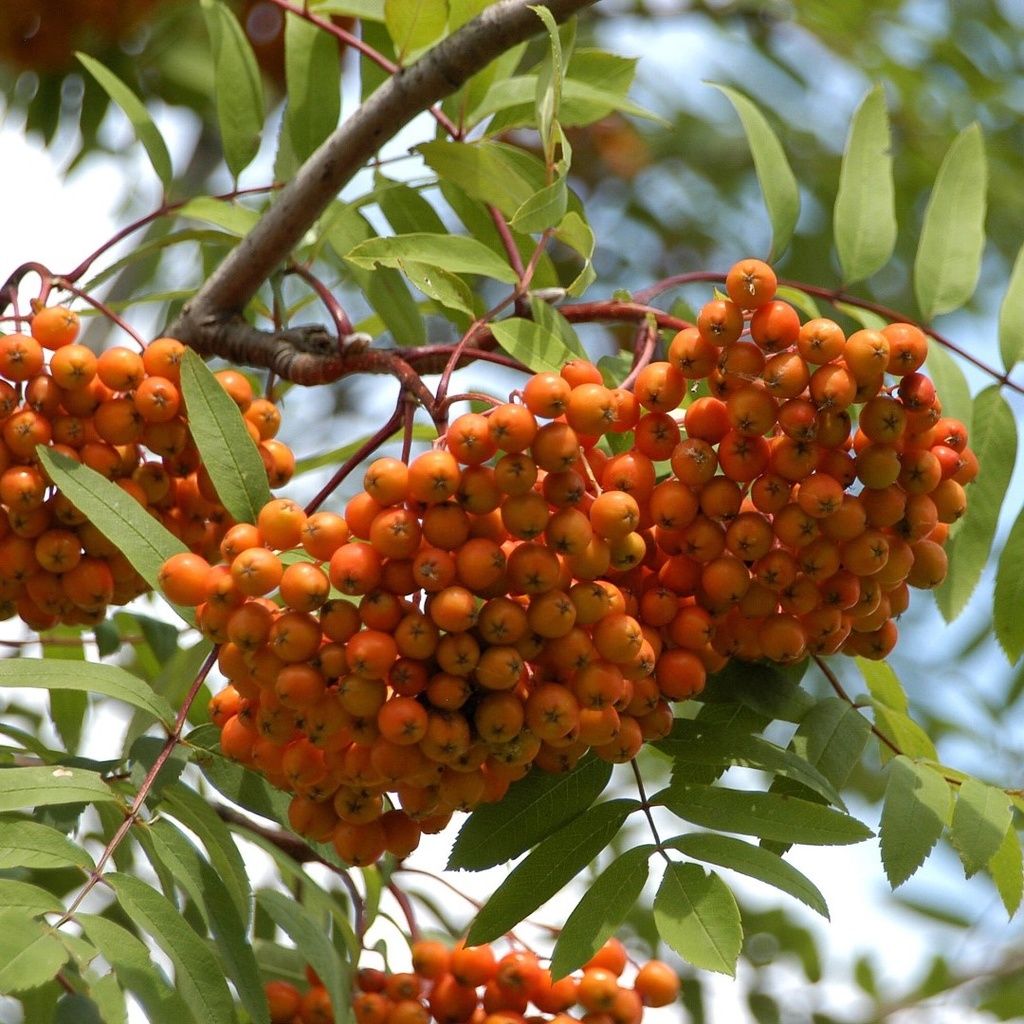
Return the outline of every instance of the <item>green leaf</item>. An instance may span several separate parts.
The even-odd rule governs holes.
[[[638,903],[649,873],[648,859],[655,848],[651,845],[643,845],[627,850],[610,863],[589,886],[579,903],[568,916],[559,934],[552,954],[551,971],[556,980],[579,968],[595,954],[609,937],[613,935]]]
[[[167,147],[146,106],[122,80],[99,61],[80,51],[75,56],[88,72],[92,75],[107,94],[123,111],[131,123],[137,138],[145,149],[151,164],[165,189],[169,187],[173,178],[173,170]]]
[[[426,332],[422,314],[414,301],[407,285],[400,272],[394,268],[380,267],[370,270],[350,266],[350,273],[367,300],[391,332],[398,345],[420,345],[426,343]],[[370,224],[357,210],[347,206],[334,205],[324,221],[323,233],[331,248],[341,258],[357,244],[375,236]]]
[[[550,11],[539,5],[530,7],[542,19],[549,38],[549,48],[538,74],[535,98],[536,120],[547,166],[554,164],[555,128],[558,118],[565,72],[561,39],[558,26]]]
[[[580,353],[567,345],[559,333],[532,320],[515,317],[511,317],[492,324],[490,329],[501,346],[509,355],[535,372],[544,371],[559,372],[566,362],[579,357]]]
[[[1022,855],[1021,840],[1016,830],[1011,827],[1007,832],[999,848],[990,860],[988,867],[1009,916],[1013,917],[1020,906],[1024,889],[1024,859]]]
[[[237,1022],[235,1006],[222,971],[205,943],[187,923],[173,904],[150,886],[130,875],[116,872],[104,876],[116,893],[124,910],[135,923],[150,936],[171,961],[175,969],[175,986],[192,1014],[198,1021]]]
[[[1024,245],[1016,256],[1004,296],[1000,305],[998,325],[999,346],[1004,368],[1009,372],[1024,356]]]
[[[973,403],[969,386],[960,365],[943,346],[934,343],[929,345],[928,354],[924,369],[934,382],[937,392],[941,397],[943,416],[951,416],[960,419],[970,433],[973,422]]]
[[[865,96],[854,115],[842,160],[839,184],[833,215],[833,228],[837,253],[844,281],[848,284],[868,277],[887,263],[894,250],[897,234],[890,134],[884,87],[878,83]]]
[[[621,799],[598,804],[543,840],[517,866],[492,894],[476,917],[467,936],[467,944],[479,944],[494,940],[518,924],[558,892],[584,869],[613,839],[628,816],[640,806],[637,801]]]
[[[815,845],[843,845],[860,842],[873,834],[864,824],[849,815],[810,801],[778,793],[738,790],[719,786],[674,782],[651,798],[652,803],[662,805],[683,819],[712,830],[752,835],[784,842]]]
[[[425,263],[453,273],[478,274],[511,284],[517,281],[516,275],[509,265],[484,244],[471,237],[426,233],[415,233],[378,238],[372,238],[358,245],[345,256],[346,260],[358,267],[371,270],[377,265],[403,269],[406,262]]]
[[[566,287],[567,294],[574,297],[582,295],[596,278],[596,272],[591,264],[595,246],[595,237],[591,228],[584,218],[574,210],[570,210],[562,219],[555,231],[555,237],[580,255],[585,262],[578,276]]]
[[[181,387],[188,413],[190,429],[221,503],[237,522],[255,523],[260,509],[272,498],[263,461],[245,426],[241,412],[199,355],[193,349],[186,349],[181,364]]]
[[[658,933],[683,959],[698,969],[710,970],[734,976],[736,963],[742,944],[742,928],[739,910],[732,892],[714,872],[706,873],[699,865],[673,863],[668,866],[653,903],[654,918]]]
[[[37,451],[41,464],[55,484],[104,536],[118,547],[149,585],[155,589],[159,586],[158,574],[163,562],[173,554],[187,550],[184,544],[157,521],[131,496],[91,468],[56,451],[40,446]]]
[[[18,910],[31,916],[53,913],[62,913],[64,909],[62,902],[56,895],[29,883],[0,877],[0,907]]]
[[[743,125],[772,227],[773,238],[768,259],[773,262],[788,247],[800,212],[799,188],[779,139],[758,107],[744,95],[726,86],[710,83],[730,100],[739,115]]]
[[[1003,548],[999,555],[992,608],[995,636],[1011,664],[1016,663],[1024,652],[1024,618],[1019,611],[1024,605],[1024,509],[1022,509],[1011,528]]]
[[[934,591],[939,609],[948,622],[957,617],[966,605],[986,566],[1017,453],[1017,426],[1014,414],[996,384],[979,393],[975,400],[971,446],[979,460],[980,471],[968,491],[969,512],[953,532],[947,546],[949,568],[946,580]]]
[[[205,222],[221,228],[229,234],[239,238],[245,236],[257,223],[260,215],[257,211],[241,205],[237,202],[209,196],[198,196],[188,201],[176,211],[177,217]],[[216,240],[216,236],[211,237],[201,234],[193,240],[200,242],[208,242]],[[183,240],[192,240],[189,236],[196,233],[182,232]]]
[[[156,820],[149,828],[155,850],[161,860],[199,908],[215,941],[226,974],[233,984],[243,1005],[255,1024],[269,1024],[269,1010],[259,970],[247,934],[247,929],[233,902],[224,879],[181,832],[166,820]]]
[[[287,132],[292,149],[299,161],[305,161],[337,126],[340,115],[340,55],[337,41],[311,22],[290,11],[285,14],[285,76],[287,87],[287,99],[284,118]]]
[[[94,867],[94,861],[86,850],[54,828],[31,820],[0,820],[0,871],[20,866],[37,870],[75,866],[90,870]]]
[[[262,81],[255,56],[244,31],[233,13],[219,0],[200,0],[211,45],[214,68],[216,109],[225,161],[235,180],[255,157],[259,148],[265,113]]]
[[[857,765],[870,737],[870,723],[858,710],[836,697],[827,697],[818,702],[802,720],[791,740],[790,747],[816,769],[837,788],[845,784],[853,768]]]
[[[88,699],[85,693],[66,690],[53,689],[47,693],[50,716],[58,734],[69,752],[77,752],[80,747],[86,714],[88,709]]]
[[[469,316],[473,315],[473,294],[468,284],[463,279],[448,271],[430,264],[411,261],[404,261],[401,267],[412,284],[427,296],[447,308],[461,312]],[[400,339],[400,343],[405,343],[404,339]]]
[[[915,293],[922,317],[926,320],[958,308],[969,300],[974,291],[980,271],[985,238],[984,224],[986,208],[987,164],[980,125],[973,123],[960,133],[945,155],[926,208],[914,264],[913,276]]]
[[[257,902],[292,940],[309,965],[316,971],[327,990],[334,1007],[347,1006],[349,1001],[348,976],[347,967],[325,933],[323,924],[301,903],[282,893],[266,890],[257,892]]]
[[[122,986],[136,997],[146,1015],[147,1024],[193,1024],[197,1020],[188,1009],[179,994],[170,986],[161,970],[154,964],[149,948],[127,929],[109,919],[95,915],[77,912],[74,919],[110,965]]]
[[[52,978],[68,960],[68,952],[57,936],[46,924],[35,919],[19,909],[4,906],[0,911],[0,992],[7,994],[25,991],[41,985]]]
[[[565,178],[560,177],[536,193],[519,207],[509,222],[509,226],[516,230],[528,233],[541,232],[559,223],[566,213],[568,202],[568,191]]]
[[[856,657],[856,663],[861,672],[871,694],[877,701],[896,711],[906,713],[909,708],[909,702],[901,684],[894,670],[888,662]]]
[[[693,833],[670,839],[667,844],[690,858],[734,870],[770,885],[796,898],[825,918],[829,917],[827,905],[821,892],[805,875],[774,852],[729,836],[707,833]]]
[[[72,672],[66,666],[43,659],[0,660],[0,687],[21,687],[54,690],[82,691],[111,697],[148,712],[168,727],[174,722],[174,711],[166,700],[153,692],[147,684],[138,677],[112,664],[81,661],[76,664]]]
[[[448,18],[447,4],[433,0],[384,0],[384,21],[401,64],[408,56],[436,42],[445,32]]]
[[[906,756],[899,755],[890,762],[879,831],[882,863],[891,886],[895,889],[913,875],[925,860],[949,822],[952,800],[949,784],[940,774],[928,766],[916,763]]]
[[[951,834],[952,844],[959,854],[968,878],[986,866],[998,852],[1012,823],[1012,806],[1005,791],[969,777],[961,783],[952,819]]]
[[[668,754],[676,761],[723,766],[736,766],[760,769],[800,782],[840,808],[845,808],[841,796],[828,779],[812,765],[791,751],[786,750],[761,737],[737,729],[709,724],[700,719],[692,721],[676,720],[671,736],[659,742],[659,749]]]
[[[892,743],[898,751],[912,758],[928,760],[937,760],[937,753],[934,743],[922,727],[905,713],[894,710],[876,699],[872,699],[876,729]],[[896,752],[887,743],[880,741],[878,747],[880,757],[883,765],[892,759]]]
[[[497,208],[507,217],[511,217],[538,192],[548,184],[543,163],[533,156],[504,143],[485,141],[470,144],[438,141],[421,144],[417,149],[429,167],[442,179],[456,185],[472,197]]]
[[[105,1024],[98,1007],[94,1001],[83,993],[69,993],[65,992],[58,1002],[52,1024]]]
[[[584,812],[604,790],[612,773],[611,765],[595,756],[583,760],[573,771],[561,774],[533,771],[510,787],[505,797],[498,803],[479,805],[465,821],[453,845],[447,867],[451,870],[480,870],[510,861]]]
[[[244,861],[231,833],[209,802],[188,785],[177,783],[166,788],[161,806],[163,811],[170,814],[199,838],[206,849],[211,863],[222,878],[240,919],[247,928],[250,921],[252,894]]]
[[[31,809],[44,806],[118,800],[117,796],[98,774],[84,769],[57,765],[41,767],[0,767],[0,812]]]

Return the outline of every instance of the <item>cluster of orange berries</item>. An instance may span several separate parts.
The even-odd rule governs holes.
[[[115,346],[98,355],[78,341],[78,315],[63,306],[41,307],[31,318],[30,332],[0,336],[0,618],[18,616],[35,630],[65,624],[94,624],[102,620],[108,606],[125,604],[149,588],[125,557],[51,482],[36,453],[39,444],[68,456],[113,481],[195,551],[216,551],[222,535],[234,523],[219,502],[189,431],[179,386],[182,343],[170,338],[157,339],[142,352]],[[277,408],[267,400],[255,398],[245,376],[229,369],[218,374],[221,383],[242,410],[275,487],[289,480],[295,467],[291,451],[273,437],[281,421]]]
[[[611,938],[578,973],[555,980],[531,950],[517,949],[498,957],[490,945],[449,947],[438,941],[422,940],[412,943],[412,972],[389,973],[375,968],[363,968],[357,973],[351,1005],[354,1024],[576,1024],[641,1024],[645,1007],[666,1007],[678,998],[680,978],[666,963],[654,959],[642,965],[629,985],[621,980],[629,959],[620,941]],[[333,1024],[336,1018],[326,990],[314,972],[307,968],[310,986],[305,993],[292,983],[277,981],[265,985],[272,1024]]]
[[[894,619],[907,607],[910,587],[934,587],[945,576],[947,527],[966,510],[964,487],[978,470],[962,423],[943,416],[932,382],[919,371],[928,350],[925,334],[904,322],[846,335],[833,320],[801,321],[792,306],[774,299],[775,275],[765,263],[737,263],[726,280],[730,299],[714,298],[672,341],[665,359],[641,368],[630,389],[606,387],[596,366],[580,360],[530,378],[517,399],[454,419],[440,446],[409,461],[378,457],[344,512],[307,514],[287,498],[270,502],[254,525],[236,525],[220,544],[221,564],[182,554],[165,566],[164,589],[173,600],[198,606],[198,625],[220,647],[220,668],[231,683],[213,702],[225,752],[292,793],[292,824],[302,835],[330,840],[348,863],[367,864],[387,850],[400,856],[458,811],[496,800],[533,764],[550,771],[570,770],[588,749],[610,762],[625,762],[672,727],[671,702],[690,698],[733,657],[792,663],[812,653],[885,657],[897,639]],[[697,380],[710,392],[682,406]]]

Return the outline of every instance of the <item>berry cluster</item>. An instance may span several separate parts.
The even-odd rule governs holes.
[[[351,1006],[355,1024],[571,1024],[580,1020],[594,1024],[641,1024],[645,1007],[663,1007],[675,1002],[681,985],[678,975],[662,961],[650,960],[638,969],[630,985],[621,980],[629,959],[622,944],[612,937],[578,973],[555,981],[533,952],[519,948],[498,957],[490,945],[450,949],[439,941],[421,940],[412,944],[412,972],[392,973],[368,967],[358,971]],[[270,982],[266,986],[272,1024],[332,1024],[336,1020],[327,991],[313,972],[307,969],[311,987],[304,993],[288,982]],[[576,1008],[583,1014],[580,1018],[569,1012]]]
[[[293,793],[292,822],[301,835],[332,840],[340,856],[354,865],[414,849],[419,833],[443,827],[453,812],[498,799],[531,764],[552,772],[571,769],[589,748],[610,762],[625,762],[672,726],[671,703],[701,693],[707,676],[735,658],[792,663],[812,653],[885,657],[896,641],[895,619],[907,606],[910,587],[935,587],[945,575],[947,526],[965,512],[964,486],[978,469],[961,423],[943,416],[932,382],[919,371],[928,350],[924,332],[903,322],[847,335],[830,319],[802,323],[793,307],[774,298],[775,276],[767,265],[750,259],[727,276],[729,299],[715,298],[672,341],[665,359],[641,368],[630,389],[606,387],[597,368],[581,360],[531,377],[515,400],[455,418],[439,446],[412,459],[377,458],[344,512],[307,514],[289,499],[274,499],[253,525],[237,525],[222,539],[220,564],[183,554],[164,566],[164,590],[172,600],[198,606],[198,626],[220,646],[220,666],[231,685],[213,700],[225,754],[262,771],[273,784]],[[683,404],[698,380],[707,392]]]
[[[125,604],[149,588],[125,557],[51,482],[37,458],[37,445],[44,445],[92,468],[117,484],[195,551],[213,552],[233,521],[219,503],[189,431],[179,388],[182,344],[174,339],[158,338],[141,353],[125,347],[111,347],[99,355],[77,341],[78,315],[62,306],[40,308],[31,319],[31,334],[13,333],[0,338],[0,618],[19,617],[37,631],[58,624],[93,624],[102,620],[108,606]],[[290,449],[273,439],[281,420],[277,408],[267,400],[255,398],[247,379],[237,371],[227,370],[217,376],[243,412],[253,438],[259,445],[271,481],[276,487],[290,479],[295,464]]]

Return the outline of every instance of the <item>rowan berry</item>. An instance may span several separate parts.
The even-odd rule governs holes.
[[[729,298],[744,311],[756,309],[773,299],[777,288],[777,278],[771,267],[765,262],[755,259],[744,259],[733,265],[727,273],[725,283]]]

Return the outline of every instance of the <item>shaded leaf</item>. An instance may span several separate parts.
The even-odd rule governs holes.
[[[668,866],[653,904],[654,919],[659,936],[686,961],[699,969],[711,970],[733,976],[742,943],[742,929],[739,910],[732,892],[715,873],[706,873],[699,865],[673,863]]]
[[[177,908],[162,895],[148,885],[131,875],[115,872],[105,876],[117,894],[122,906],[135,923],[146,932],[169,958],[175,967],[175,986],[193,1016],[199,1021],[236,1022],[237,1017],[233,1000],[220,967],[210,955],[205,943],[181,916]]]
[[[341,95],[340,88],[340,55],[337,41],[309,21],[290,11],[285,14],[285,73],[287,96],[284,120],[292,150],[299,161],[305,161],[336,127],[340,116]]]
[[[829,915],[827,905],[821,892],[804,874],[773,852],[729,836],[707,833],[693,833],[671,839],[666,843],[691,858],[734,870],[770,885],[794,897],[827,919]]]
[[[663,805],[678,816],[703,827],[720,831],[748,834],[784,842],[814,845],[844,845],[861,841],[873,835],[868,827],[849,815],[810,801],[778,793],[737,790],[724,787],[680,782],[674,782],[651,798],[652,803]]]
[[[527,855],[498,887],[478,913],[467,935],[467,944],[479,944],[491,941],[511,929],[558,892],[584,869],[613,839],[630,813],[640,808],[637,801],[620,799],[597,804],[543,840]]]
[[[533,771],[512,785],[499,803],[482,804],[466,819],[453,845],[447,867],[451,870],[480,870],[510,861],[584,812],[604,790],[612,773],[611,765],[596,757],[589,757],[581,762],[573,771],[561,774]]]
[[[0,878],[0,907],[7,909],[18,910],[30,916],[63,912],[63,904],[57,896],[29,883],[8,878]]]
[[[894,250],[897,234],[890,134],[884,87],[878,83],[865,96],[854,115],[842,159],[838,191],[833,212],[833,228],[837,253],[844,280],[848,284],[866,278],[885,265]]]
[[[94,470],[60,453],[40,446],[37,453],[44,468],[59,489],[109,541],[118,547],[148,584],[155,589],[159,587],[158,574],[163,562],[173,554],[187,550],[184,544],[151,516],[135,499]],[[178,609],[189,622],[195,617],[190,611]]]
[[[258,450],[246,428],[240,410],[199,355],[193,349],[186,349],[181,362],[181,387],[189,418],[189,427],[220,501],[237,522],[255,523],[260,510],[272,497],[264,465]]]
[[[984,226],[986,206],[987,166],[982,133],[979,124],[973,123],[960,133],[945,155],[926,208],[915,258],[913,275],[915,294],[924,320],[961,307],[973,294],[980,271],[985,237]]]
[[[384,0],[384,22],[400,61],[409,55],[437,41],[444,34],[448,17],[447,4],[431,0]]]
[[[891,760],[879,830],[882,863],[891,887],[896,888],[914,874],[928,856],[949,821],[952,799],[949,785],[940,774],[928,766],[916,763],[906,756],[901,755]]]
[[[128,118],[138,139],[145,149],[151,164],[166,190],[173,178],[173,171],[167,147],[146,106],[122,80],[99,61],[79,51],[75,56],[96,80],[107,94],[122,110]]]
[[[951,416],[961,420],[970,434],[973,424],[973,401],[968,383],[960,365],[943,346],[933,343],[929,345],[926,362],[923,368],[934,382],[937,394],[941,396],[942,410],[944,416]]]
[[[772,227],[772,242],[768,258],[769,262],[777,259],[789,244],[799,215],[800,201],[798,186],[779,139],[760,110],[750,99],[733,89],[714,83],[710,83],[727,97],[739,114],[753,158],[756,171]]]
[[[648,859],[655,848],[649,844],[627,850],[610,863],[589,886],[579,903],[568,916],[559,934],[552,954],[551,973],[556,980],[579,968],[595,954],[608,938],[614,934],[638,902],[649,874]]]
[[[74,916],[86,935],[110,965],[122,986],[136,997],[145,1013],[148,1024],[177,1024],[198,1022],[185,1005],[181,997],[170,985],[161,970],[154,964],[149,948],[127,929],[105,917],[79,912]]]
[[[946,548],[949,564],[947,579],[934,592],[939,609],[948,622],[957,617],[966,605],[986,566],[1017,453],[1017,427],[1014,413],[996,384],[979,393],[975,400],[971,446],[978,458],[980,469],[977,477],[968,490],[969,513],[956,525]]]
[[[264,105],[262,81],[255,56],[244,31],[233,13],[219,0],[200,0],[212,49],[217,117],[225,160],[231,173],[236,179],[257,154],[264,123]]]
[[[951,826],[951,842],[960,855],[967,878],[986,866],[999,851],[1012,822],[1012,810],[1010,800],[1005,791],[969,777],[962,782],[958,793]]]
[[[327,990],[334,1006],[347,1006],[349,998],[347,967],[324,931],[323,923],[313,916],[305,906],[283,893],[264,890],[257,893],[256,897],[259,904],[292,940],[309,965],[316,971]]]

